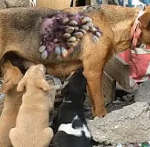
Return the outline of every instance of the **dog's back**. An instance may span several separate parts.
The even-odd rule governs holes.
[[[62,92],[65,97],[65,98],[59,109],[58,113],[54,119],[54,124],[53,126],[55,131],[58,131],[55,135],[53,139],[53,141],[54,147],[58,146],[63,147],[71,147],[69,146],[76,147],[90,147],[92,146],[91,141],[91,135],[88,129],[85,118],[84,113],[83,103],[85,99],[85,95],[84,94],[86,91],[86,80],[84,76],[82,74],[83,69],[81,68],[79,68],[71,78],[67,86],[64,88]]]

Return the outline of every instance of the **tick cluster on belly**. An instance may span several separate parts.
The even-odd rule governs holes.
[[[82,13],[62,13],[62,12],[51,16],[44,19],[41,25],[40,31],[41,41],[39,49],[40,54],[41,52],[41,57],[43,60],[47,58],[49,54],[54,53],[57,55],[56,58],[61,60],[62,59],[68,57],[68,55],[69,55],[74,52],[74,47],[76,47],[82,39],[84,35],[88,33],[92,33],[92,38],[95,43],[99,40],[99,38],[101,35],[102,34],[100,30],[95,26],[94,25],[91,18]]]

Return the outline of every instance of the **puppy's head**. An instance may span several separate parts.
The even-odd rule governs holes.
[[[23,76],[23,75],[19,69],[18,67],[14,66],[9,62],[11,61],[6,61],[2,66],[1,68],[4,76],[4,82],[2,86],[1,91],[2,93],[6,94],[15,87],[16,87],[20,80]]]
[[[69,93],[69,95],[73,95],[73,97],[69,96],[71,97],[65,97],[68,98],[71,100],[72,99],[72,101],[81,101],[82,104],[84,101],[84,99],[81,99],[86,91],[86,82],[87,84],[86,79],[83,75],[82,72],[83,72],[83,68],[81,67],[77,69],[70,79],[69,82],[62,91],[62,95],[65,96],[67,96]],[[79,100],[73,98],[75,96],[79,97]]]
[[[45,79],[46,68],[43,66],[45,65],[39,64],[35,66],[31,66],[27,71],[25,75],[21,80],[18,85],[17,90],[18,91],[22,91],[28,86],[35,87],[41,89],[45,91],[49,91],[50,89],[50,87],[48,83]]]

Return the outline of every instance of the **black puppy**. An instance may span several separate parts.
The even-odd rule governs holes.
[[[85,99],[86,85],[86,80],[82,73],[83,72],[83,68],[79,68],[70,79],[68,85],[64,88],[62,92],[65,96],[64,100],[60,106],[60,107],[56,116],[54,119],[52,128],[54,129],[54,133],[57,133],[54,135],[53,142],[53,146],[56,147],[91,147],[92,145],[92,138],[88,128],[87,125],[84,114],[84,110],[83,105]]]

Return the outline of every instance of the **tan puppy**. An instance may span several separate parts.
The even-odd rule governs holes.
[[[9,132],[14,126],[15,128],[16,123],[16,119],[18,112],[20,106],[22,101],[22,97],[23,93],[21,92],[17,92],[17,86],[20,80],[23,76],[23,75],[20,70],[17,67],[13,66],[9,61],[5,63],[4,64],[2,68],[4,75],[4,83],[3,83],[1,91],[5,94],[4,107],[4,108],[2,111],[2,113],[0,119],[0,147],[10,147],[12,146],[9,138]]]
[[[99,5],[95,6],[88,6],[80,8],[69,8],[65,10],[59,11],[55,11],[50,9],[41,9],[25,8],[11,9],[1,10],[0,13],[0,61],[6,53],[13,52],[27,60],[37,64],[41,63],[45,65],[48,73],[57,76],[63,76],[68,74],[72,71],[77,69],[79,66],[83,66],[84,70],[84,75],[87,80],[89,92],[91,100],[92,108],[93,115],[102,116],[106,114],[106,112],[102,88],[102,83],[103,71],[105,64],[110,58],[114,54],[125,50],[130,48],[132,44],[133,34],[131,37],[131,29],[136,19],[138,18],[140,10],[139,9],[123,7],[119,6],[108,6]],[[89,29],[87,25],[91,25],[91,23],[86,25],[86,26],[82,26],[85,33],[78,43],[78,45],[73,48],[76,51],[72,55],[59,61],[55,53],[51,53],[47,54],[47,50],[42,53],[44,48],[40,48],[41,37],[39,32],[41,27],[42,21],[44,19],[54,15],[50,21],[50,23],[53,23],[53,18],[55,19],[57,12],[60,13],[60,18],[65,11],[67,11],[66,15],[73,12],[77,20],[81,14],[85,15],[91,18],[93,25],[101,31],[101,35],[98,31],[97,36],[98,34],[99,38],[94,37],[94,42],[91,33],[86,33],[85,30]],[[142,32],[136,44],[139,45],[141,41],[150,46],[150,33],[149,29],[150,13],[150,7],[149,5],[139,18],[139,26]],[[51,31],[50,32],[53,36],[61,34],[61,32]],[[77,39],[73,37],[68,41],[74,41]],[[60,45],[57,39],[53,43]],[[78,28],[70,29],[73,30],[77,30]],[[81,32],[77,34],[81,36]],[[57,27],[57,25],[53,24],[52,25]],[[81,25],[77,27],[81,28]],[[59,51],[57,49],[57,54]],[[68,24],[65,26],[66,28]],[[47,31],[49,31],[48,27]]]
[[[48,147],[51,140],[53,136],[53,132],[51,128],[47,127],[49,126],[49,113],[53,108],[56,91],[57,86],[52,86],[51,88],[45,79],[45,74],[46,70],[44,66],[41,64],[39,65],[30,67],[29,69],[19,83],[17,89],[18,91],[22,91],[25,90],[25,92],[22,98],[22,104],[20,107],[16,122],[16,127],[11,130],[10,133],[10,138],[12,143],[14,147]]]

